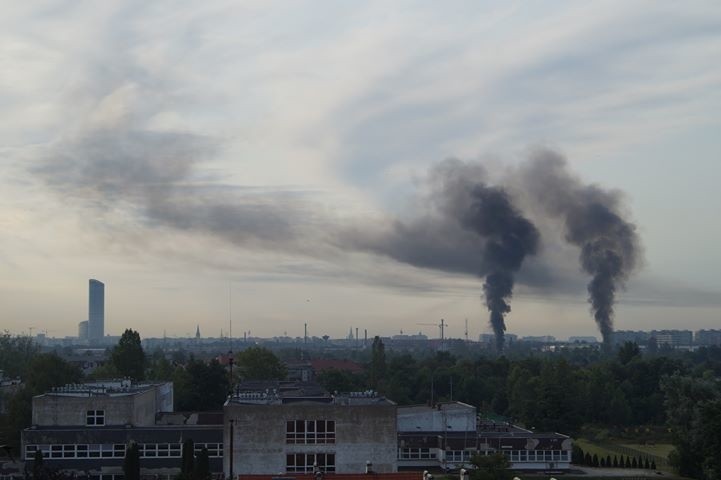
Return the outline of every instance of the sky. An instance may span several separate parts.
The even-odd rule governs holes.
[[[232,317],[233,334],[302,336],[305,322],[310,335],[345,336],[351,327],[381,335],[422,332],[435,337],[439,329],[424,324],[446,320],[448,336],[463,337],[466,318],[471,338],[490,331],[475,245],[437,196],[435,171],[451,159],[491,185],[504,186],[517,209],[539,226],[540,248],[520,265],[506,323],[509,332],[525,335],[599,335],[587,298],[589,275],[580,268],[578,246],[564,242],[563,223],[537,212],[546,194],[533,198],[534,178],[524,173],[539,155],[553,155],[578,185],[605,192],[638,237],[638,258],[620,281],[614,320],[617,329],[721,328],[721,194],[721,6],[720,2],[608,1],[601,2],[251,1],[166,2],[116,1],[91,2],[35,0],[4,5],[0,28],[0,329],[16,333],[46,331],[51,336],[76,335],[78,322],[87,319],[87,281],[94,277],[106,283],[106,332],[117,335],[127,328],[138,329],[143,337],[193,335],[198,324],[204,337],[226,334]],[[423,257],[408,258],[414,244],[423,244]],[[454,256],[454,268],[437,262]]]

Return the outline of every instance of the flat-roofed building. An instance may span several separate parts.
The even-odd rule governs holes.
[[[459,402],[447,402],[432,406],[422,405],[398,407],[398,464],[400,469],[432,469],[455,470],[469,467],[471,458],[474,454],[487,455],[499,453],[506,456],[513,470],[566,470],[570,468],[572,440],[567,436],[556,433],[536,433],[505,422],[487,421],[478,421],[475,407]]]
[[[396,404],[372,391],[332,395],[316,384],[296,382],[246,382],[240,385],[225,404],[224,469],[226,476],[242,474],[299,474],[316,472],[331,473],[364,473],[369,462],[371,471],[382,473],[397,471]]]
[[[141,475],[168,480],[180,472],[182,442],[192,438],[196,452],[208,448],[211,472],[221,473],[223,448],[222,439],[223,412],[173,413],[173,386],[171,382],[147,383],[134,384],[126,380],[117,380],[64,386],[33,398],[32,426],[22,432],[22,459],[31,464],[38,450],[43,453],[45,466],[53,470],[61,470],[69,474],[95,480],[120,480],[123,476],[122,466],[127,446],[131,443],[138,443],[141,460]]]

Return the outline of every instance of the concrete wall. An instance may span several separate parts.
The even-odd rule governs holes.
[[[438,407],[417,406],[403,407],[398,407],[398,432],[451,432],[476,431],[476,408],[470,405],[456,402],[447,404],[442,404]]]
[[[34,397],[32,408],[32,425],[47,426],[86,426],[86,416],[88,410],[105,410],[105,426],[113,426],[130,424],[136,426],[153,426],[157,409],[155,389],[150,389],[145,391],[133,394],[113,395],[74,396],[58,394],[48,394]]]
[[[367,460],[372,462],[374,471],[383,473],[397,471],[397,449],[396,406],[392,404],[372,405],[343,405],[304,403],[279,405],[229,405],[225,406],[224,467],[225,474],[229,475],[230,449],[230,419],[234,421],[233,474],[278,474],[286,472],[286,455],[293,453],[335,453],[336,473],[364,473]],[[295,420],[335,420],[336,439],[334,444],[286,444],[286,422]]]

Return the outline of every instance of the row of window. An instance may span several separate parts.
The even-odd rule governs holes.
[[[38,450],[42,451],[44,458],[58,459],[73,458],[123,458],[125,454],[126,444],[80,444],[46,445],[26,445],[25,456],[26,460],[32,460]],[[159,457],[178,458],[182,457],[182,445],[178,443],[166,443],[162,444],[147,443],[138,445],[141,458],[155,458]],[[209,457],[214,458],[221,458],[223,454],[223,443],[194,443],[194,450],[197,455],[203,448],[207,448]]]
[[[316,471],[327,472],[335,472],[335,454],[331,453],[297,453],[286,455],[286,473],[312,473]]]
[[[570,451],[548,450],[507,450],[501,452],[513,462],[539,462],[562,461],[570,461]],[[435,449],[425,448],[402,448],[398,450],[398,460],[415,460],[436,459]],[[469,462],[471,457],[474,452],[467,450],[461,450],[457,451],[445,451],[445,460],[448,462]],[[483,451],[481,455],[488,455],[496,452]]]
[[[296,420],[286,422],[286,443],[291,444],[331,444],[335,443],[335,421],[331,420]]]
[[[398,459],[404,460],[417,459],[436,459],[436,454],[429,448],[402,448],[398,450]]]
[[[512,450],[502,452],[513,462],[545,462],[570,461],[570,451],[548,450]]]

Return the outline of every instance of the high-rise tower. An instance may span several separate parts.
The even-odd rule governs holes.
[[[91,344],[101,342],[104,336],[104,284],[97,280],[89,279],[89,302],[88,325],[88,339]]]

